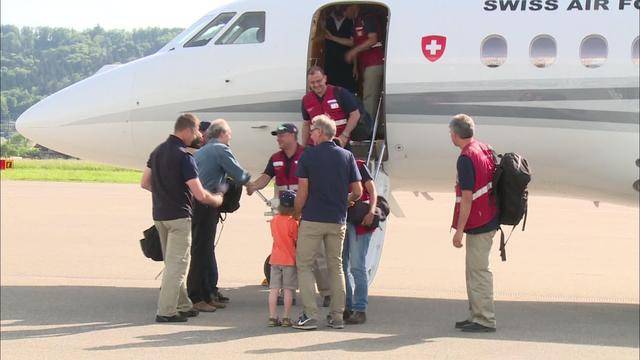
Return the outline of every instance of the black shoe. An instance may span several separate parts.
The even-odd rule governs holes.
[[[224,296],[218,291],[216,294],[216,298],[214,300],[221,303],[227,303],[231,300],[229,298]]]
[[[187,322],[187,317],[186,317],[179,314],[178,315],[170,316],[164,316],[156,315],[155,321],[160,323],[169,322]]]
[[[462,331],[465,332],[484,333],[489,332],[495,332],[496,330],[495,328],[484,326],[480,324],[473,322],[461,328]]]
[[[336,329],[344,329],[344,320],[341,320],[335,319],[330,315],[328,315],[327,318],[327,326]]]
[[[303,313],[300,317],[297,322],[294,323],[292,327],[296,329],[307,330],[313,330],[317,329],[318,325],[318,320],[314,319],[308,317]]]
[[[352,314],[352,311],[347,309],[345,309],[343,313],[343,319],[346,323],[351,316]]]
[[[322,307],[329,307],[331,303],[331,297],[329,296],[324,296],[322,304]]]
[[[465,321],[460,321],[455,323],[455,327],[456,329],[460,329],[472,323],[470,320],[463,320]]]
[[[186,318],[191,317],[195,317],[199,315],[199,311],[196,309],[191,309],[187,311],[179,311],[178,314]]]
[[[347,324],[353,325],[362,324],[366,322],[366,313],[364,312],[358,311],[354,311],[351,315],[347,320],[345,320]]]

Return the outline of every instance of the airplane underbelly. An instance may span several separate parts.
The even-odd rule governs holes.
[[[585,130],[576,123],[574,128],[555,128],[545,119],[527,119],[528,125],[519,125],[521,119],[480,117],[476,119],[477,127],[477,138],[492,145],[498,153],[516,152],[527,158],[534,172],[531,190],[535,192],[583,197],[592,200],[610,199],[619,202],[638,203],[638,192],[633,189],[633,183],[638,180],[638,168],[635,161],[640,157],[637,127],[625,126]],[[389,115],[387,117],[387,130],[389,146],[389,160],[384,167],[393,179],[394,188],[415,191],[452,191],[456,175],[455,164],[459,151],[451,142],[448,132],[449,116]]]

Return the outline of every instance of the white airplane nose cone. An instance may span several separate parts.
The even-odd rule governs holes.
[[[132,102],[131,97],[133,78],[132,72],[129,68],[123,67],[107,71],[78,82],[47,97],[25,111],[16,121],[16,128],[19,133],[36,143],[59,152],[81,158],[105,162],[114,162],[113,157],[120,159],[130,156],[132,144],[129,117]]]
[[[37,141],[37,134],[38,128],[43,128],[46,124],[46,123],[40,114],[39,105],[35,104],[28,109],[17,118],[15,125],[16,129],[21,135],[34,141]]]

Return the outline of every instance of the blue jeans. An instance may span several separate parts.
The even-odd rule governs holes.
[[[346,309],[363,312],[366,311],[368,303],[368,276],[365,264],[366,257],[372,233],[357,235],[355,225],[351,224],[347,224],[347,233],[343,248],[343,266],[345,273]]]

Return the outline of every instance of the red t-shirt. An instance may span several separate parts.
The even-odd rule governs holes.
[[[273,265],[294,266],[296,257],[296,245],[298,234],[298,223],[292,216],[279,214],[274,216],[271,222],[271,231],[273,239],[273,244],[271,253],[270,264]]]

